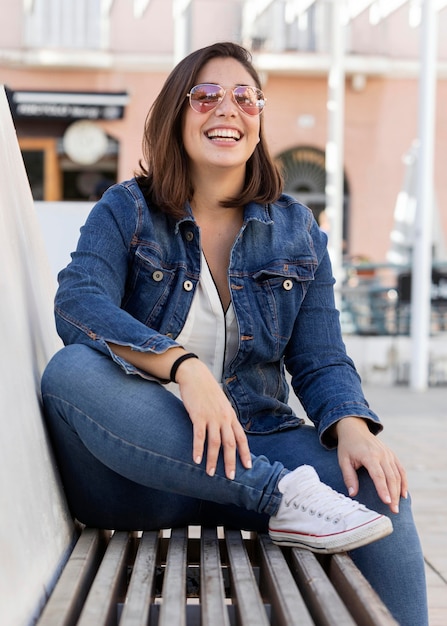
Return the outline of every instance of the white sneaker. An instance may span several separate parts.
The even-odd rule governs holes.
[[[310,466],[304,465],[283,477],[278,484],[278,489],[283,495],[278,512],[269,519],[269,535],[273,542],[279,545],[305,548],[314,552],[323,553],[341,552],[357,548],[389,535],[393,529],[391,520],[387,517],[369,509],[358,502],[335,491],[327,485],[321,482],[314,468]]]

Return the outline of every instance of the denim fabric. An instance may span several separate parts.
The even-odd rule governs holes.
[[[119,529],[154,529],[192,524],[218,525],[266,532],[269,515],[277,511],[280,498],[277,483],[286,470],[307,463],[315,467],[322,480],[338,491],[346,493],[335,450],[328,450],[321,446],[315,427],[309,426],[262,434],[247,434],[254,464],[250,471],[238,463],[235,481],[227,480],[221,456],[213,478],[206,474],[204,463],[197,465],[192,461],[192,425],[181,401],[158,383],[138,376],[129,376],[107,356],[85,345],[72,345],[64,348],[54,356],[44,372],[42,390],[46,418],[71,511],[81,521],[90,526]],[[423,558],[411,511],[410,499],[401,501],[399,514],[394,516],[378,498],[375,488],[365,470],[359,470],[360,490],[358,499],[371,508],[390,516],[395,530],[389,537],[352,552],[353,559],[393,613],[401,626],[427,626],[427,610]]]
[[[287,404],[289,388],[285,378],[285,368],[290,372],[294,391],[317,428],[322,443],[330,447],[335,444],[324,432],[346,414],[366,417],[373,433],[382,430],[378,418],[369,408],[362,392],[358,375],[351,360],[346,355],[340,332],[339,317],[334,305],[332,272],[326,246],[326,236],[321,232],[308,209],[284,194],[276,203],[264,206],[253,203],[246,206],[243,226],[233,245],[228,273],[232,299],[239,330],[238,352],[223,372],[223,388],[247,433],[268,433],[299,426],[302,421]],[[107,342],[129,346],[135,350],[161,353],[174,346],[186,319],[200,274],[200,232],[187,205],[185,218],[175,221],[158,211],[150,210],[135,180],[111,187],[94,208],[82,230],[78,246],[71,263],[59,276],[60,285],[56,298],[56,319],[58,332],[66,344],[83,343],[109,355],[128,373],[148,376],[109,351]]]

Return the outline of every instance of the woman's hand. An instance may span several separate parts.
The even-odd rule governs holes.
[[[206,470],[209,476],[214,475],[220,450],[222,447],[226,474],[228,479],[234,479],[236,470],[236,454],[238,452],[242,463],[248,470],[252,464],[247,438],[233,408],[217,382],[206,365],[197,359],[188,359],[179,366],[176,377],[182,399],[193,425],[193,458],[196,463],[201,463],[204,452],[205,440],[207,444],[206,463]]]
[[[370,432],[364,419],[356,417],[346,417],[337,422],[334,428],[334,432],[338,440],[338,458],[345,484],[351,497],[358,493],[359,484],[356,470],[363,466],[366,468],[373,481],[379,496],[383,502],[389,505],[392,512],[399,513],[399,497],[407,497],[408,484],[405,470],[396,455],[377,437]]]
[[[195,358],[184,361],[179,365],[175,378],[179,386],[181,397],[193,425],[193,458],[196,463],[201,463],[206,440],[207,444],[206,471],[210,476],[214,475],[220,450],[222,446],[226,476],[230,479],[234,479],[236,470],[236,453],[238,453],[244,467],[248,469],[252,467],[251,456],[246,435],[230,403],[209,369],[203,362]],[[168,350],[161,354],[133,351],[130,347],[109,343],[111,350],[137,367],[160,379],[169,379],[171,368],[176,359],[186,353],[180,346]]]

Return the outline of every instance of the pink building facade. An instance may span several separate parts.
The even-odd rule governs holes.
[[[19,139],[36,200],[92,200],[99,182],[131,178],[141,157],[141,138],[146,114],[175,61],[191,50],[218,40],[236,40],[252,50],[256,67],[260,71],[268,101],[265,113],[265,126],[272,154],[284,163],[288,190],[319,213],[324,207],[324,157],[328,131],[327,101],[330,58],[330,4],[327,0],[308,1],[176,0],[26,0],[14,3],[0,0],[0,80],[7,88]],[[344,237],[349,257],[364,257],[376,263],[384,262],[389,248],[396,202],[407,173],[404,159],[418,136],[420,23],[416,3],[401,1],[385,3],[341,0],[344,8],[345,66],[344,161]],[[447,12],[440,1],[437,24],[439,35],[434,186],[442,231],[447,232],[447,190],[445,168],[447,161],[447,50]]]

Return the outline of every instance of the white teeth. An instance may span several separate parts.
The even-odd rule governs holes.
[[[241,135],[237,130],[231,129],[213,129],[207,133],[208,138],[221,138],[226,139],[239,140]]]

